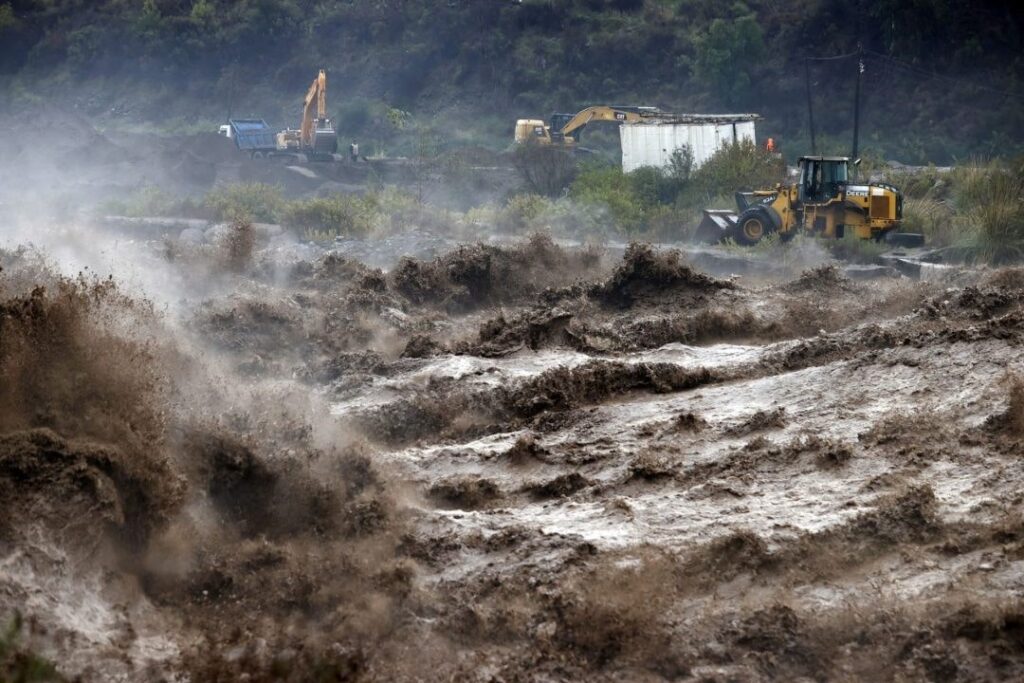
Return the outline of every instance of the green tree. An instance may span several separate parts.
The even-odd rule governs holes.
[[[0,33],[18,26],[18,21],[11,5],[7,3],[0,5]]]
[[[143,0],[142,7],[136,22],[136,29],[145,34],[157,31],[160,27],[161,17],[160,11],[155,0]]]
[[[204,27],[208,26],[215,17],[216,10],[213,4],[208,0],[196,0],[191,7],[190,18],[197,26]]]
[[[749,94],[754,68],[765,57],[765,45],[762,30],[755,15],[746,14],[730,22],[720,18],[713,21],[706,34],[697,41],[696,76],[713,89],[727,104],[739,104]]]

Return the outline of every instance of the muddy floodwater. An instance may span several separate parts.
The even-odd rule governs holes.
[[[503,245],[460,244],[428,257],[300,244],[279,233],[233,234],[252,227],[226,226],[216,238],[135,238],[99,223],[88,246],[45,237],[0,245],[0,612],[22,618],[10,648],[50,660],[68,680],[660,681],[1009,681],[1024,678],[1024,270],[954,270],[926,281],[895,274],[854,281],[832,262],[757,276],[703,272],[682,252],[636,244],[617,250],[559,244],[540,235]]]

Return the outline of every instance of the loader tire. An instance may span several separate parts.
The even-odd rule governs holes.
[[[764,237],[776,231],[776,226],[767,211],[762,207],[752,207],[742,212],[737,220],[731,236],[738,244],[750,246],[760,242]]]

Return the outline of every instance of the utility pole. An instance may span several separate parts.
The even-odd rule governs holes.
[[[859,151],[859,134],[861,81],[865,68],[863,58],[863,48],[858,44],[857,63],[857,71],[855,85],[854,120],[853,123],[853,144],[851,158],[855,161],[857,160]]]
[[[817,153],[812,97],[810,74],[810,57],[805,57],[805,77],[807,100],[809,129],[811,145],[811,154],[816,155]]]

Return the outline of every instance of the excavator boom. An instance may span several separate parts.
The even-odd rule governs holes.
[[[586,125],[593,122],[634,123],[647,119],[658,118],[668,118],[673,115],[660,111],[657,107],[598,105],[585,108],[573,115],[565,114],[553,114],[550,126],[544,125],[543,121],[532,119],[519,119],[516,125],[515,141],[521,143],[533,140],[546,144],[557,143],[573,144],[578,141],[579,134]]]
[[[577,113],[562,126],[560,133],[566,137],[570,137],[589,123],[593,121],[606,121],[620,123],[635,123],[647,118],[667,115],[654,107],[622,107],[601,105],[586,108]]]
[[[312,148],[314,131],[317,123],[326,119],[326,74],[322,68],[317,77],[311,85],[305,98],[302,123],[300,129],[302,146]]]

